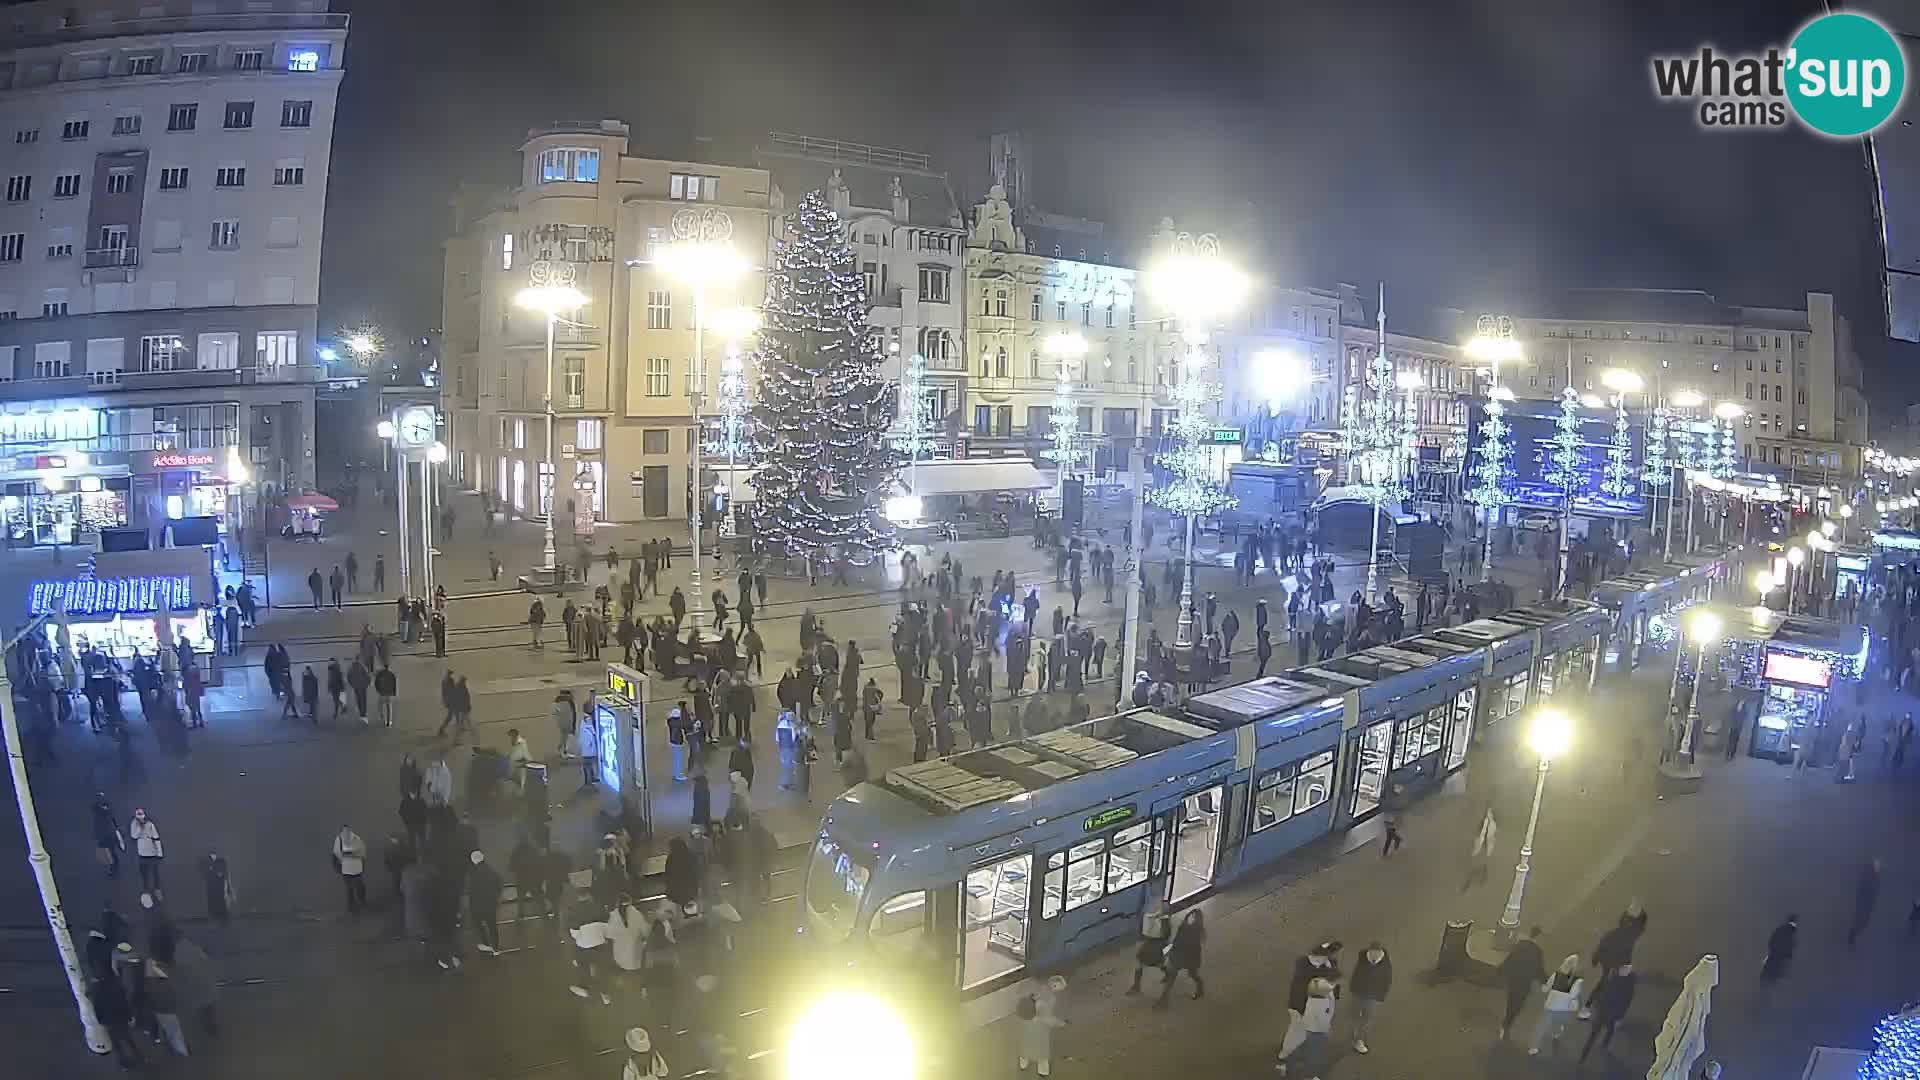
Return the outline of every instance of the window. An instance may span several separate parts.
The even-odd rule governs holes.
[[[88,137],[91,122],[87,120],[68,120],[63,124],[62,135],[63,140],[70,141],[83,140]]]
[[[670,452],[670,433],[665,429],[645,429],[642,433],[642,454],[666,454]]]
[[[990,433],[992,418],[992,406],[986,405],[976,405],[972,428],[974,435],[985,436]]]
[[[647,328],[653,330],[661,330],[672,329],[672,303],[670,290],[652,290],[648,292],[647,307]]]
[[[1745,398],[1748,400],[1752,400],[1754,396],[1754,384],[1750,381],[1745,384]]]
[[[1776,374],[1780,374],[1784,373],[1784,358],[1776,356],[1774,363],[1774,370]]]
[[[718,177],[679,173],[671,173],[669,180],[669,198],[674,200],[697,201],[718,201]]]
[[[313,104],[312,100],[283,100],[281,128],[306,128],[311,126]]]
[[[255,368],[260,371],[294,367],[298,362],[298,334],[290,331],[260,332],[256,336]]]
[[[208,64],[209,54],[202,52],[181,53],[177,59],[176,72],[188,74],[203,72]]]
[[[1754,359],[1751,355],[1744,358],[1745,362],[1745,369],[1748,371],[1754,371]]]
[[[1119,831],[1112,835],[1106,887],[1107,894],[1112,895],[1146,880],[1150,870],[1150,864],[1153,822],[1149,821]]]
[[[123,251],[127,246],[129,226],[122,224],[100,226],[96,235],[94,250],[105,252]]]
[[[925,935],[929,908],[924,890],[899,894],[881,905],[872,918],[868,931],[868,938],[875,950],[890,961],[905,962],[916,958]]]
[[[8,178],[6,189],[6,202],[20,202],[25,201],[30,197],[32,180],[31,175],[21,175]]]
[[[289,49],[287,54],[286,69],[291,72],[317,72],[320,68],[321,55],[318,49],[299,47]]]
[[[71,258],[73,254],[72,229],[63,227],[50,230],[46,254],[48,259],[56,259]]]
[[[1330,799],[1333,770],[1333,755],[1330,751],[1305,759],[1300,763],[1299,776],[1295,786],[1294,814],[1300,814],[1319,806]]]
[[[670,383],[671,367],[669,358],[659,357],[651,357],[646,360],[646,384],[645,393],[647,397],[667,397],[670,393]]]
[[[224,128],[229,130],[240,129],[250,129],[253,125],[254,101],[226,102],[224,117]]]
[[[1030,313],[1029,317],[1031,321],[1038,322],[1041,317],[1041,295],[1037,290],[1030,295]]]
[[[190,131],[195,130],[197,123],[197,104],[175,104],[170,106],[167,130],[171,132]]]
[[[1008,314],[1008,294],[1006,290],[996,290],[994,298],[994,315],[1005,318]]]
[[[578,451],[598,451],[604,448],[604,420],[597,418],[576,420],[575,444]]]
[[[1278,824],[1291,816],[1297,770],[1297,764],[1290,764],[1270,771],[1259,778],[1255,795],[1253,831],[1258,832]]]
[[[923,266],[919,270],[919,289],[920,297],[923,301],[937,303],[949,302],[950,271],[944,267]]]
[[[1097,838],[1075,846],[1065,853],[1056,853],[1049,858],[1048,885],[1057,884],[1056,872],[1063,859],[1065,864],[1065,894],[1064,909],[1070,911],[1098,900],[1103,893],[1105,874],[1105,838]]]
[[[70,343],[66,341],[40,342],[35,346],[34,369],[34,377],[39,379],[64,378],[71,374],[70,357]]]
[[[563,392],[570,407],[579,407],[584,398],[586,379],[586,359],[580,356],[570,356],[563,359]]]
[[[216,187],[225,188],[245,187],[246,170],[244,166],[236,165],[225,165],[217,168],[215,181]]]
[[[297,162],[284,162],[276,166],[273,181],[275,186],[301,186],[304,182],[304,165]]]
[[[501,258],[501,270],[512,270],[514,254],[514,235],[510,232],[502,233]]]
[[[1806,406],[1808,402],[1806,389],[1804,387],[1796,389],[1796,404],[1800,406]]]
[[[879,289],[879,268],[877,262],[867,261],[862,263],[861,269],[865,294],[870,298],[877,297]]]
[[[140,339],[139,368],[141,372],[165,372],[174,370],[177,361],[183,351],[183,343],[179,334],[167,334],[144,336]]]
[[[17,129],[15,138],[16,144],[28,144],[37,142],[39,133],[38,128],[34,129]]]
[[[43,300],[42,313],[42,318],[53,318],[64,317],[69,314],[69,302],[64,289],[47,290],[47,299]]]
[[[263,70],[265,55],[263,50],[241,50],[234,53],[233,66],[235,70],[246,71],[256,71]]]
[[[211,222],[210,239],[210,247],[216,249],[233,249],[238,247],[239,223],[236,219],[222,219]]]
[[[1056,301],[1056,321],[1065,322],[1067,317],[1067,302],[1064,298]]]
[[[133,184],[134,169],[129,168],[112,168],[108,173],[105,190],[107,194],[125,194],[131,191]]]
[[[8,233],[0,235],[0,262],[17,262],[23,258],[25,242],[25,233]]]
[[[1106,328],[1113,328],[1115,325],[1115,305],[1111,302],[1106,306],[1105,323]]]
[[[124,339],[120,338],[88,339],[85,356],[86,374],[95,385],[118,383],[124,368]]]
[[[114,117],[112,129],[112,134],[116,136],[128,136],[140,134],[142,128],[142,117],[138,114],[126,114]]]

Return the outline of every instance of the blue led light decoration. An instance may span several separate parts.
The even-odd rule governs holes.
[[[1167,431],[1171,445],[1156,456],[1155,461],[1169,473],[1171,482],[1148,489],[1147,500],[1176,514],[1202,517],[1232,508],[1238,502],[1215,482],[1215,463],[1210,438],[1213,427],[1206,408],[1219,397],[1219,385],[1200,375],[1207,357],[1198,343],[1189,345],[1171,394],[1178,411]]]
[[[1907,1003],[1896,1013],[1881,1020],[1874,1030],[1875,1049],[1862,1063],[1857,1074],[1860,1080],[1909,1080],[1920,1075],[1920,1003]]]
[[[1549,442],[1548,463],[1543,477],[1547,483],[1559,489],[1568,507],[1579,492],[1585,475],[1584,462],[1580,432],[1579,395],[1569,384],[1562,391],[1554,433]]]
[[[1738,470],[1738,453],[1732,418],[1724,418],[1713,424],[1719,436],[1717,450],[1711,456],[1711,475],[1720,480],[1728,480],[1734,477]],[[1713,439],[1711,432],[1708,437],[1710,447]]]
[[[808,193],[794,210],[767,277],[767,291],[754,359],[760,382],[751,413],[753,456],[758,463],[755,531],[767,550],[790,557],[839,554],[855,565],[868,565],[894,544],[894,533],[881,511],[881,496],[892,487],[898,457],[885,438],[895,419],[896,393],[883,377],[877,335],[868,324],[864,284],[842,222],[819,191]]]
[[[1610,499],[1623,500],[1635,494],[1639,488],[1632,465],[1630,428],[1625,403],[1625,394],[1616,392],[1611,396],[1615,412],[1612,437],[1608,448],[1601,489]]]
[[[1482,438],[1478,450],[1478,458],[1473,470],[1474,484],[1469,492],[1468,499],[1484,512],[1489,523],[1496,519],[1500,507],[1510,502],[1509,481],[1512,475],[1510,463],[1512,452],[1509,427],[1504,418],[1507,408],[1499,398],[1490,396],[1484,407],[1487,419],[1481,425]]]

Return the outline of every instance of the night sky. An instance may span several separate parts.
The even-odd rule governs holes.
[[[702,146],[747,146],[764,131],[785,130],[928,151],[970,204],[987,184],[987,135],[1022,129],[1034,145],[1033,189],[1046,209],[1107,219],[1126,234],[1144,233],[1160,216],[1231,235],[1252,219],[1264,233],[1257,274],[1304,286],[1387,280],[1389,317],[1402,305],[1526,311],[1539,290],[1581,286],[1707,289],[1725,302],[1800,307],[1808,289],[1833,291],[1854,322],[1876,400],[1875,426],[1920,389],[1910,348],[1884,342],[1870,183],[1860,146],[1784,131],[1716,135],[1697,128],[1691,109],[1656,102],[1647,72],[1650,53],[1759,48],[1784,41],[1817,5],[1499,0],[1471,3],[993,3],[663,2],[659,0],[334,0],[354,17],[336,129],[322,293],[322,327],[374,322],[396,336],[437,324],[447,197],[458,182],[511,183],[525,130],[552,118],[626,120],[635,154],[699,157]]]

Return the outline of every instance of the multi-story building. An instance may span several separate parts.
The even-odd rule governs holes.
[[[697,298],[710,328],[723,308],[760,306],[771,250],[770,175],[763,169],[629,156],[627,125],[610,121],[556,124],[532,131],[522,147],[521,182],[506,193],[463,192],[455,201],[455,219],[445,258],[442,380],[453,430],[451,465],[460,482],[497,493],[516,512],[539,517],[549,508],[545,403],[550,393],[554,412],[553,457],[569,498],[601,520],[684,519],[689,511],[694,423],[696,294],[693,285],[674,276],[656,254],[681,238],[729,243],[749,268],[730,282],[705,284]],[[585,296],[585,305],[556,319],[553,370],[546,367],[547,317],[515,303],[522,289],[543,282],[567,282]],[[709,387],[716,387],[727,343],[716,329],[702,339]]]
[[[941,430],[950,438],[958,424],[966,389],[964,298],[966,227],[947,176],[934,171],[926,154],[775,132],[756,150],[757,163],[771,172],[773,187],[770,203],[778,231],[783,231],[782,215],[810,191],[821,191],[844,222],[865,283],[870,323],[882,334],[885,379],[898,383],[905,360],[916,352],[926,359],[923,391]]]
[[[1639,373],[1649,393],[1668,395],[1684,388],[1715,402],[1733,402],[1746,410],[1737,430],[1741,455],[1753,470],[1778,472],[1785,481],[1816,484],[1861,474],[1861,452],[1867,441],[1868,414],[1861,368],[1847,319],[1837,314],[1830,294],[1812,292],[1804,310],[1727,306],[1706,293],[1651,290],[1588,290],[1570,294],[1548,314],[1516,318],[1516,336],[1522,340],[1525,357],[1508,383],[1522,397],[1550,398],[1570,381],[1579,392],[1605,393],[1601,375],[1612,366]]]
[[[9,542],[69,541],[98,527],[229,510],[231,462],[242,461],[267,494],[313,484],[313,397],[322,373],[313,360],[321,240],[336,94],[343,74],[348,21],[319,0],[208,4],[197,0],[99,0],[84,7],[48,0],[0,9],[0,181],[0,506]]]

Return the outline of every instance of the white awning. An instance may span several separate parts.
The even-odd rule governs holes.
[[[1036,491],[1053,487],[1055,482],[1025,458],[920,462],[912,472],[913,484],[918,495],[969,494],[1005,491]],[[903,486],[908,486],[909,471],[901,470],[900,481]]]

